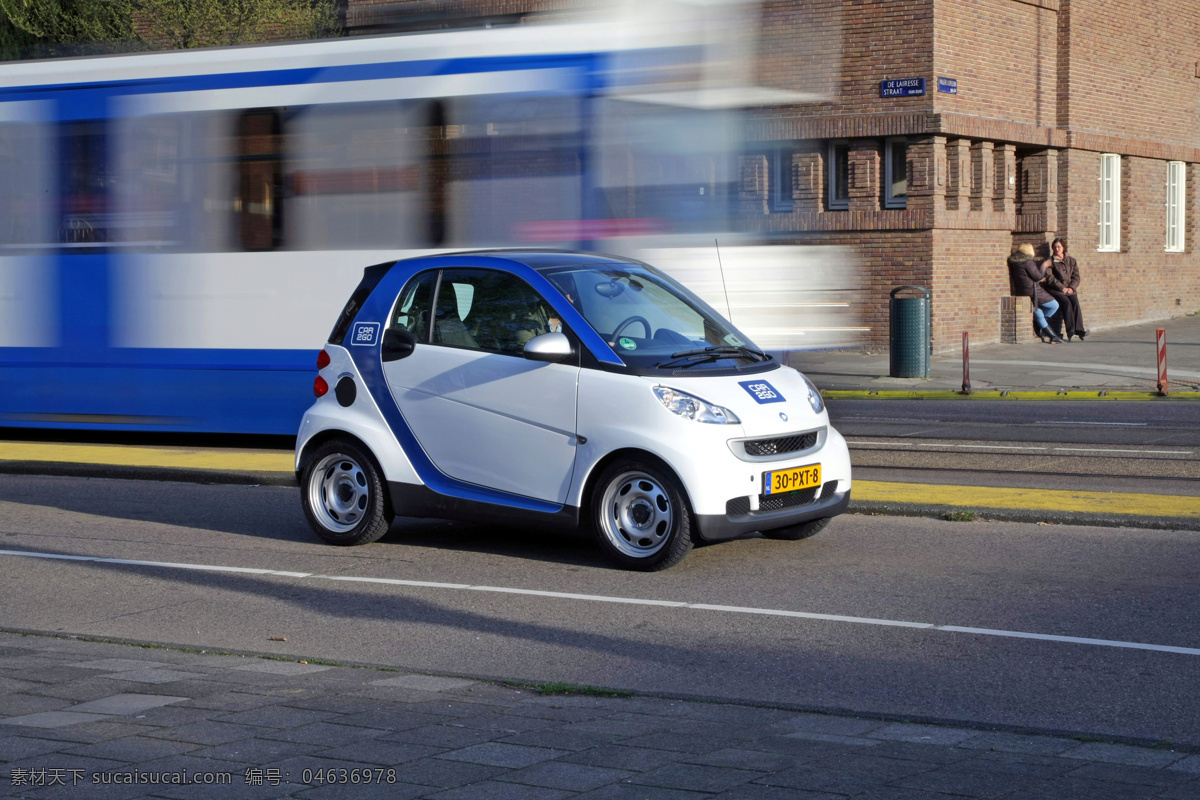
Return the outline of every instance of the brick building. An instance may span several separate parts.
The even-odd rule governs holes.
[[[1200,0],[763,0],[758,45],[758,83],[822,98],[818,101],[747,112],[750,154],[742,158],[741,224],[782,244],[836,244],[856,248],[865,269],[858,297],[870,349],[888,347],[888,291],[901,284],[919,284],[932,289],[935,348],[956,348],[964,329],[978,342],[1033,340],[1028,300],[1012,297],[1005,259],[1017,243],[1065,238],[1083,273],[1081,296],[1088,328],[1100,329],[1200,310],[1200,225]],[[348,0],[348,32],[451,27],[494,20],[502,24],[537,22],[596,5],[588,0]]]
[[[1179,315],[1200,309],[1200,257],[1196,248],[1200,144],[1200,3],[1195,0],[893,0],[775,0],[764,4],[759,69],[762,84],[824,95],[824,101],[752,114],[749,137],[762,143],[759,154],[742,165],[745,223],[792,242],[855,245],[866,267],[865,316],[871,348],[887,348],[887,292],[899,284],[920,284],[932,289],[935,348],[955,348],[965,329],[976,343],[1032,339],[1028,299],[1012,297],[1004,259],[1016,244],[1065,238],[1084,275],[1080,289],[1087,326],[1096,329]],[[923,78],[925,93],[905,96],[905,84],[919,84]]]

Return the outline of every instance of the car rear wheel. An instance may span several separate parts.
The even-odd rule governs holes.
[[[760,531],[765,538],[794,541],[811,537],[826,527],[832,518],[822,518],[768,531]]]
[[[605,469],[598,480],[593,503],[593,524],[599,544],[608,555],[627,568],[650,571],[666,569],[683,559],[692,548],[692,513],[677,479],[658,465],[629,460],[617,462]]]
[[[382,537],[389,529],[393,516],[385,495],[385,485],[372,458],[361,446],[346,440],[333,440],[319,446],[310,457],[302,475],[302,498],[305,515],[310,525],[319,537],[330,544],[348,546],[371,543]]]

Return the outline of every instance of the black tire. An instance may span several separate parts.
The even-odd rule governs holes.
[[[308,459],[301,478],[302,505],[306,518],[316,534],[327,543],[340,546],[352,546],[375,542],[388,532],[393,516],[384,482],[373,458],[365,448],[349,440],[335,439],[321,445],[314,450]]]
[[[761,531],[763,536],[770,539],[794,541],[805,539],[811,537],[825,528],[832,518],[822,518],[768,531]]]
[[[655,464],[630,459],[615,462],[603,471],[596,483],[592,505],[592,526],[598,542],[606,554],[625,568],[643,571],[656,571],[665,569],[681,561],[692,550],[693,515],[679,481],[667,470]]]

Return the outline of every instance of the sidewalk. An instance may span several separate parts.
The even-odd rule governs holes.
[[[1064,798],[1200,798],[1200,756],[1155,743],[1128,744],[1080,734],[984,729],[785,709],[604,693],[595,687],[540,686],[571,693],[541,694],[538,687],[516,686],[464,677],[423,675],[367,666],[349,666],[32,635],[0,634],[0,795],[24,798],[316,798],[353,797],[511,800],[784,800],[993,798],[1060,800]]]
[[[1128,327],[1094,331],[1084,340],[1054,346],[1037,342],[1015,345],[995,344],[970,347],[970,376],[973,391],[1045,393],[1051,398],[1061,397],[1060,392],[1068,392],[1076,400],[1084,394],[1139,392],[1145,399],[1157,390],[1156,329],[1166,329],[1168,372],[1171,394],[1195,397],[1200,388],[1200,314]],[[960,339],[953,343],[953,352],[934,355],[929,379],[889,378],[889,353],[825,352],[792,352],[788,364],[809,376],[821,390],[845,397],[845,392],[920,392],[960,392],[963,380]],[[1112,399],[1135,399],[1117,395]]]

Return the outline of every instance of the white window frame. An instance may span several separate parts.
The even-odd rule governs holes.
[[[1174,253],[1185,252],[1186,225],[1186,163],[1181,161],[1169,161],[1167,165],[1166,237],[1165,251]]]
[[[1100,156],[1100,176],[1099,197],[1100,198],[1098,252],[1119,252],[1121,248],[1121,192],[1122,160],[1119,154],[1105,153]]]
[[[826,206],[828,210],[849,210],[849,152],[850,142],[846,140],[830,140],[827,151],[827,201]],[[836,199],[835,194],[837,182],[837,161],[836,152],[839,147],[845,147],[847,152],[847,173],[846,177],[847,189],[847,198],[843,200]]]
[[[885,141],[884,155],[885,165],[883,207],[889,209],[904,209],[907,205],[907,193],[902,197],[897,197],[892,194],[893,181],[893,147],[898,144],[907,147],[908,141],[905,137],[890,138]],[[907,166],[906,169],[906,180],[907,178]]]

